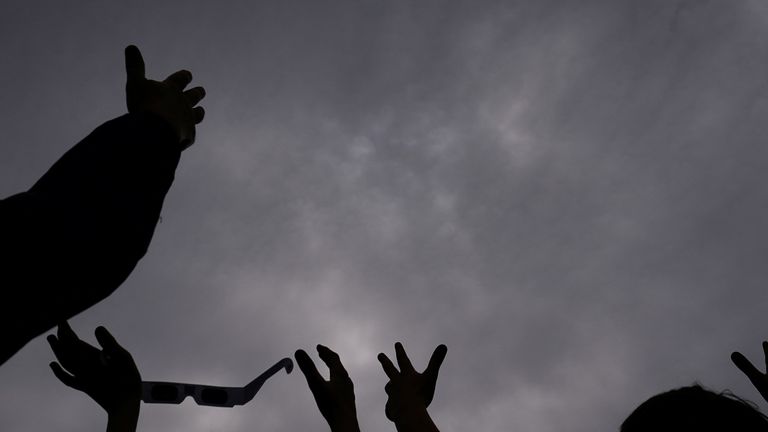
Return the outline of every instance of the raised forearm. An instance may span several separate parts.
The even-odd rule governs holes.
[[[173,131],[163,120],[146,114],[129,114],[110,121],[99,127],[61,157],[30,190],[0,201],[0,261],[4,262],[0,280],[5,298],[0,298],[0,328],[11,329],[0,333],[6,342],[0,352],[0,365],[31,339],[98,302],[110,294],[125,280],[146,251],[152,237],[166,193],[171,185],[180,154]]]

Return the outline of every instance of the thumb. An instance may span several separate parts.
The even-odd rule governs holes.
[[[129,83],[145,79],[145,64],[140,50],[135,45],[129,45],[125,50],[125,63],[127,79]]]

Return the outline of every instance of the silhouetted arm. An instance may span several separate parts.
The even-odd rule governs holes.
[[[396,355],[399,371],[385,354],[381,353],[377,356],[384,371],[390,380],[385,387],[388,398],[385,409],[386,417],[394,422],[399,432],[438,432],[438,429],[427,412],[427,408],[433,399],[439,370],[447,352],[446,345],[439,345],[432,354],[428,365],[423,373],[416,372],[401,343],[397,342],[395,346]]]
[[[50,335],[47,339],[58,361],[49,364],[54,373],[65,385],[85,393],[101,406],[108,414],[107,432],[135,432],[140,411],[141,393],[141,377],[130,353],[119,345],[108,331],[103,327],[97,327],[95,334],[101,350],[79,339],[67,323],[59,325],[58,336]]]
[[[11,346],[3,342],[0,362],[4,361],[31,339],[98,302],[110,294],[124,281],[147,250],[158,219],[164,198],[172,182],[180,154],[173,131],[165,121],[150,113],[124,115],[101,126],[69,151],[28,191],[0,201],[0,244],[2,300],[2,320],[7,324],[0,327],[4,341],[15,341]]]
[[[138,49],[130,46],[126,51],[128,114],[105,123],[63,155],[31,189],[0,201],[0,341],[0,365],[31,339],[107,297],[125,280],[146,252],[159,217],[164,198],[172,183],[181,151],[193,141],[196,122],[202,121],[204,113],[201,107],[193,107],[204,97],[205,91],[199,87],[184,91],[191,78],[189,71],[178,71],[161,83],[144,78],[144,64]]]
[[[337,353],[322,345],[318,345],[317,350],[320,357],[328,366],[331,378],[327,382],[319,373],[314,363],[305,351],[301,350],[296,351],[295,358],[298,365],[305,377],[321,413],[328,423],[332,432],[360,432],[356,411],[354,386]]]

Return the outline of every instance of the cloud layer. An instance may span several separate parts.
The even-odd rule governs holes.
[[[449,348],[431,411],[441,430],[614,430],[635,406],[654,393],[697,381],[755,399],[759,396],[729,363],[728,354],[737,348],[758,362],[764,322],[768,197],[763,182],[766,163],[766,10],[759,2],[665,1],[414,2],[182,2],[38,8],[13,0],[0,6],[0,53],[5,63],[0,89],[5,136],[0,166],[2,197],[28,188],[61,153],[103,121],[123,113],[122,47],[133,42],[143,49],[149,76],[160,78],[184,66],[208,92],[197,144],[184,154],[151,249],[129,280],[111,297],[71,322],[84,338],[102,323],[132,352],[145,378],[239,386],[296,349],[323,343],[338,351],[356,383],[359,417],[365,431],[392,430],[383,413],[385,377],[375,358],[401,340],[417,365],[424,365],[437,343]],[[94,402],[57,382],[46,366],[53,357],[40,338],[1,368],[0,430],[65,430],[102,429],[105,420]],[[292,431],[325,427],[301,375],[275,376],[249,406],[228,410],[197,407],[189,400],[179,407],[143,406],[141,429]]]

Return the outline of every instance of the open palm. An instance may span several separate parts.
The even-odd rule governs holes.
[[[57,335],[49,335],[47,339],[58,362],[51,362],[50,366],[57,378],[69,387],[82,391],[89,396],[110,414],[131,405],[139,405],[141,393],[141,376],[130,354],[118,344],[109,332],[103,327],[99,327],[94,331],[101,350],[79,339],[66,322],[59,325]]]

